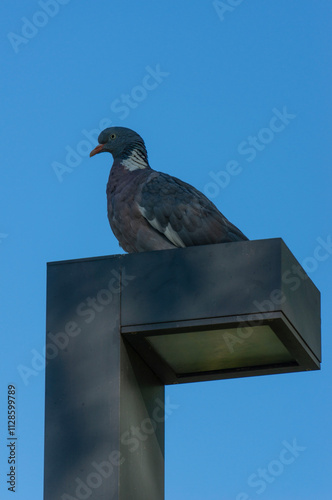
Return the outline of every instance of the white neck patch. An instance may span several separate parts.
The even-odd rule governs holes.
[[[143,169],[148,167],[148,164],[144,156],[139,150],[135,149],[134,149],[130,156],[126,159],[121,162],[124,167],[128,170],[132,171],[138,169]]]

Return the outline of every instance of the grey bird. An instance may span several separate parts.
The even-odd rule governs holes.
[[[149,165],[147,152],[143,139],[133,130],[123,127],[110,127],[102,131],[98,138],[99,145],[91,151],[90,157],[103,152],[110,152],[114,158],[107,185],[107,207],[109,223],[122,248],[129,253],[185,247],[239,241],[248,239],[239,229],[226,219],[217,208],[206,196],[189,184],[167,174],[153,170]]]

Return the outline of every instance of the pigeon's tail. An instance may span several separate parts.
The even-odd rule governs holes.
[[[250,239],[244,235],[237,227],[228,221],[228,232],[229,240],[232,241],[236,242],[237,241],[247,241]]]

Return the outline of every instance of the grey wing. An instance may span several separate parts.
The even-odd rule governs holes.
[[[214,204],[199,191],[192,186],[176,178],[164,173],[153,172],[143,187],[138,200],[139,208],[142,214],[150,224],[154,228],[163,234],[176,246],[181,247],[244,240],[248,239],[240,230],[226,219],[219,211]]]

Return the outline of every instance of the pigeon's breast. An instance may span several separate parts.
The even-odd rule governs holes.
[[[139,212],[136,199],[140,192],[142,184],[144,183],[150,172],[148,172],[141,170],[130,172],[118,168],[118,169],[111,170],[107,186],[107,190],[108,214],[109,218],[125,222],[128,215],[132,217],[138,216]]]
[[[136,251],[137,234],[146,223],[139,209],[137,200],[140,195],[141,188],[152,171],[142,170],[129,171],[120,166],[111,170],[107,186],[107,207],[109,223],[122,248],[129,252]]]

